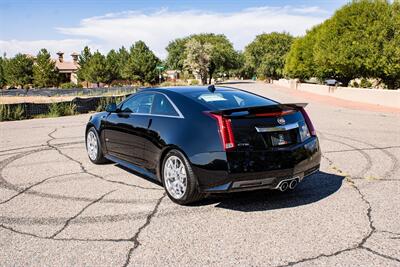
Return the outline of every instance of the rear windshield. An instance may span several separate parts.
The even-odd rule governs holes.
[[[272,105],[277,104],[277,102],[255,95],[248,93],[240,91],[224,91],[206,92],[197,92],[188,94],[189,97],[213,110],[228,109],[247,107],[261,106]]]

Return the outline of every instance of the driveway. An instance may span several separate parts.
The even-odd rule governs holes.
[[[318,132],[323,153],[320,172],[306,179],[291,193],[264,191],[211,196],[205,200],[190,207],[178,206],[169,200],[161,186],[115,164],[92,165],[87,157],[84,146],[84,131],[89,115],[0,123],[0,266],[80,265],[93,266],[212,266],[250,265],[255,266],[334,266],[400,266],[400,114],[383,112],[323,101],[283,88],[254,82],[242,82],[232,85],[284,102],[311,102],[307,108]]]

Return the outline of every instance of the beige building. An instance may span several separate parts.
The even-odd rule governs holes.
[[[180,71],[178,70],[166,70],[164,73],[164,77],[165,77],[167,81],[174,81],[174,82],[179,79],[180,73]]]
[[[75,52],[72,53],[71,56],[73,60],[71,61],[65,61],[63,56],[64,54],[63,52],[59,52],[57,53],[58,57],[55,61],[56,61],[56,67],[58,71],[62,77],[62,82],[71,82],[77,84],[78,82],[77,75],[77,71],[79,67],[78,60],[79,54]]]

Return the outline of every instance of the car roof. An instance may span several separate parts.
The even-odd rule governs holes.
[[[211,90],[208,90],[209,86],[175,86],[173,87],[150,87],[141,89],[139,92],[157,92],[165,94],[171,96],[180,96],[188,100],[189,102],[184,101],[184,103],[189,103],[189,109],[193,109],[194,105],[210,111],[211,107],[205,103],[201,103],[193,98],[193,94],[194,95],[205,93],[211,93]],[[221,86],[215,86],[215,93],[222,92],[240,92],[260,97],[269,100],[273,104],[277,104],[278,102],[268,98],[249,92],[241,90],[242,89],[237,88]]]
[[[140,90],[143,91],[157,91],[166,93],[167,92],[172,92],[184,95],[194,93],[209,92],[208,86],[177,86],[175,87],[163,87],[147,88]],[[214,91],[239,91],[239,89],[231,88],[230,87],[216,86]]]

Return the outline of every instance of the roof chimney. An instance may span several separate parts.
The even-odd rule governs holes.
[[[60,51],[58,52],[57,53],[59,62],[63,62],[63,55],[64,53]]]
[[[75,52],[74,51],[71,55],[71,56],[73,60],[73,62],[75,65],[78,64],[78,58],[79,54]]]

